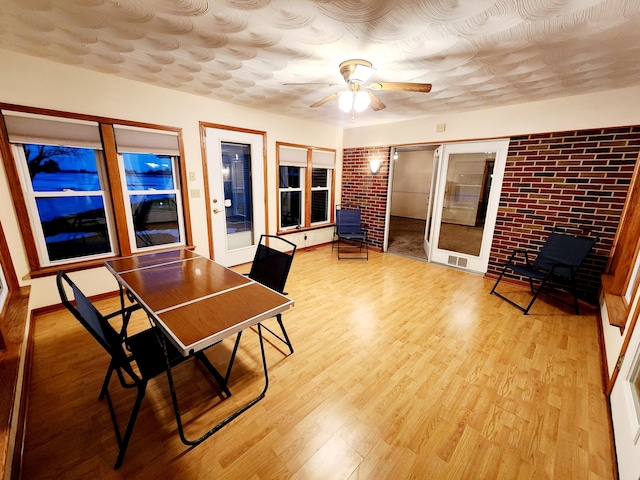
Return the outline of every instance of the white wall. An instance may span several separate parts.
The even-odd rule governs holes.
[[[438,143],[446,141],[498,138],[526,134],[592,128],[620,126],[640,124],[640,110],[637,105],[640,94],[640,86],[604,92],[474,111],[462,113],[427,116],[410,121],[364,126],[351,126],[344,131],[344,149],[362,146],[403,145],[419,143]],[[446,124],[445,132],[436,132],[436,127],[440,124]]]
[[[324,124],[309,122],[236,106],[173,90],[150,86],[142,83],[0,50],[0,63],[2,67],[0,78],[0,102],[42,108],[178,127],[182,129],[187,171],[196,172],[196,179],[188,184],[187,188],[204,190],[203,165],[200,146],[199,127],[200,121],[263,131],[267,132],[267,165],[269,233],[276,232],[276,167],[275,142],[280,141],[336,149],[338,160],[342,157],[342,129]],[[3,225],[18,278],[22,284],[31,284],[31,308],[60,303],[52,278],[30,279],[28,265],[14,208],[0,208],[0,221]],[[206,205],[202,196],[190,199],[190,206],[194,243],[198,253],[208,255],[208,232],[206,226]],[[73,273],[89,295],[115,290],[116,286],[105,268]],[[309,231],[305,242],[303,233],[290,235],[286,237],[301,247],[332,241],[333,228]],[[0,205],[12,205],[5,172],[0,162]],[[336,184],[340,185],[339,167]]]
[[[391,196],[391,215],[425,220],[427,211],[433,163],[433,150],[426,151],[412,151],[398,152],[398,159],[394,160],[392,189]]]

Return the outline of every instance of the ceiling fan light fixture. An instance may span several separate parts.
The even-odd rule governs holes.
[[[346,113],[351,112],[352,110],[358,113],[362,112],[367,109],[371,101],[370,95],[364,91],[347,90],[341,93],[338,98],[339,109]]]
[[[346,113],[350,112],[353,106],[353,92],[349,90],[343,92],[339,95],[338,100],[340,110]]]
[[[368,92],[363,91],[354,92],[354,102],[353,106],[355,111],[359,113],[367,109],[371,101]]]

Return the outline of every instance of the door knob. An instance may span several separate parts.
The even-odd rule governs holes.
[[[222,213],[220,212],[222,211],[216,208],[214,208],[213,211],[214,214]]]

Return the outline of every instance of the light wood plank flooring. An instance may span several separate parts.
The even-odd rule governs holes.
[[[23,479],[149,479],[162,478],[185,479],[462,479],[612,479],[613,471],[607,405],[603,394],[597,320],[593,310],[580,316],[540,299],[527,317],[489,292],[492,282],[480,276],[398,256],[371,252],[369,261],[338,260],[329,246],[297,253],[286,289],[297,304],[284,318],[296,351],[288,357],[272,345],[267,346],[271,383],[265,399],[196,448],[186,448],[178,438],[165,376],[150,383],[123,467],[113,471],[117,450],[106,403],[96,399],[109,361],[93,340],[65,310],[36,318],[34,352],[23,461]],[[248,331],[244,336],[230,387],[234,396],[212,409],[221,400],[198,364],[187,362],[176,369],[178,393],[190,436],[195,436],[231,405],[258,393],[262,384],[256,333]],[[123,421],[134,396],[113,382],[110,387]],[[221,367],[232,342],[223,342],[207,355]],[[116,308],[116,299],[97,303],[105,312]]]

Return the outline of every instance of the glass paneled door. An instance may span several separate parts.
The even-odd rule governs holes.
[[[265,232],[265,206],[263,138],[261,134],[210,128],[206,128],[207,159],[210,197],[210,214],[212,229],[213,259],[226,266],[231,266],[251,262],[261,234]]]
[[[431,261],[432,244],[433,242],[431,238],[432,230],[433,217],[435,196],[438,173],[440,169],[440,160],[442,152],[442,147],[438,147],[434,153],[432,167],[432,173],[430,181],[430,187],[427,205],[427,212],[425,228],[425,233],[423,247],[428,261]]]
[[[428,246],[430,252],[429,260],[481,273],[486,273],[494,230],[509,141],[509,139],[495,141],[449,144],[443,145],[434,201],[433,221],[426,237],[430,239]]]

